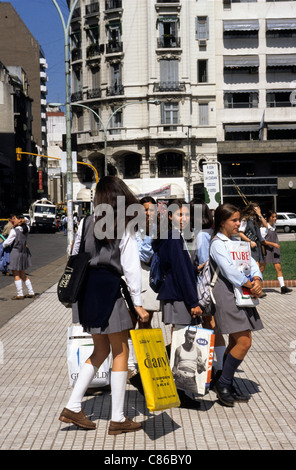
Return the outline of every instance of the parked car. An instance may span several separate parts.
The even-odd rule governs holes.
[[[289,233],[292,230],[296,231],[296,215],[295,213],[287,212],[277,212],[277,216],[276,227],[278,229],[283,229],[285,233]]]

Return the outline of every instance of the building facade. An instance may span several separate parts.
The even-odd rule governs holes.
[[[100,176],[104,175],[105,143],[107,147],[108,172],[121,177],[138,195],[157,190],[170,183],[171,196],[191,198],[195,190],[202,182],[202,162],[217,159],[215,97],[215,66],[214,3],[192,0],[169,2],[154,0],[102,0],[98,1],[80,0],[73,14],[71,25],[71,51],[73,132],[77,134],[78,157],[96,166]],[[92,172],[80,165],[77,180],[74,184],[74,200],[82,185],[91,188]],[[96,114],[84,107],[93,109]]]
[[[295,210],[296,163],[295,156],[296,139],[295,109],[290,95],[296,87],[296,17],[294,1],[260,0],[165,0],[80,0],[73,14],[71,25],[71,53],[73,132],[77,134],[78,158],[95,165],[101,177],[104,173],[104,163],[107,159],[109,173],[121,176],[137,194],[145,194],[170,184],[171,196],[190,198],[203,194],[203,163],[219,160],[222,169],[224,201],[243,203],[236,188],[238,185],[249,199],[256,199],[267,208],[272,206],[279,210]],[[74,198],[83,187],[91,188],[93,184],[92,172],[80,165],[74,187]]]
[[[249,200],[258,200],[264,209],[273,208],[284,211],[295,211],[296,207],[296,111],[292,93],[296,88],[296,1],[272,1],[268,0],[246,1],[224,0],[216,3],[215,20],[216,49],[217,119],[217,136],[218,158],[222,165],[224,197],[236,203],[242,202],[233,182],[237,184]]]

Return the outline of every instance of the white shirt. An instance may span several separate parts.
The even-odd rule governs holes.
[[[7,238],[3,243],[3,248],[7,247],[13,244],[14,241],[16,237],[16,230],[21,230],[19,231],[23,232],[23,228],[20,226],[16,226],[11,229],[9,234]],[[25,217],[26,224],[28,228],[28,232],[30,229],[29,220],[26,218]]]
[[[244,274],[237,269],[232,260],[230,253],[227,249],[226,243],[230,239],[220,232],[217,235],[217,239],[211,243],[210,252],[211,256],[216,263],[219,268],[222,275],[231,282],[234,286],[238,287],[243,285],[247,283],[248,279]],[[260,277],[262,280],[262,275],[258,266],[255,260],[251,257],[251,274],[252,278],[256,276]]]
[[[261,236],[264,240],[266,238],[268,231],[268,230],[275,231],[276,229],[276,227],[275,226],[271,226],[268,222],[268,228],[264,227],[261,227],[260,230]]]
[[[120,256],[120,261],[123,271],[125,279],[127,284],[135,306],[142,306],[142,276],[140,260],[138,249],[138,244],[136,238],[136,236],[126,231],[119,244]],[[75,240],[72,252],[73,255],[78,253],[81,240],[82,229],[84,221],[83,219],[78,228],[75,238]]]

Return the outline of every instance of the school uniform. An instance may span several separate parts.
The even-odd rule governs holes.
[[[272,264],[281,263],[280,254],[280,248],[277,248],[273,246],[265,245],[265,254],[263,258],[263,262]],[[279,241],[277,233],[276,228],[271,226],[272,225],[268,224],[268,228],[264,228],[266,227],[260,229],[261,235],[264,240],[274,243],[279,244]]]
[[[90,253],[91,257],[89,263],[89,271],[85,287],[81,298],[78,303],[78,310],[79,320],[85,331],[91,334],[107,334],[114,333],[133,328],[132,320],[124,299],[121,294],[120,284],[119,286],[120,275],[125,277],[134,305],[138,306],[142,305],[141,284],[141,268],[138,250],[137,242],[134,234],[126,232],[121,240],[115,239],[113,242],[105,244],[100,243],[94,236],[94,228],[95,222],[94,217],[88,217],[87,219],[83,219],[80,224],[76,236],[72,254],[77,254],[79,250],[83,224],[86,224],[84,240],[85,242],[85,252]],[[115,275],[107,270],[98,269],[99,265],[106,265],[116,271],[119,275]],[[107,309],[112,309],[107,323],[103,324],[101,320],[105,315]],[[73,322],[77,321],[77,316],[74,308]]]
[[[197,295],[196,281],[193,266],[184,239],[178,231],[174,229],[168,233],[168,240],[156,240],[152,245],[153,249],[159,253],[161,270],[167,274],[160,288],[157,298],[160,302],[162,313],[162,321],[166,324],[173,324],[188,325],[192,322],[191,309],[199,305]]]
[[[213,294],[215,301],[212,312],[215,318],[217,333],[224,334],[229,334],[249,330],[253,331],[262,329],[263,325],[256,308],[242,307],[238,307],[236,304],[233,286],[242,286],[248,281],[247,277],[235,267],[230,254],[227,249],[227,245],[228,237],[219,232],[214,238],[211,243],[210,250],[210,263],[212,275],[218,265],[219,269],[219,275],[217,280],[213,289]],[[262,275],[257,264],[253,258],[251,258],[251,277],[257,276],[262,280]]]
[[[251,248],[251,254],[254,259],[259,263],[263,262],[262,246],[261,241],[262,243],[262,237],[261,235],[259,226],[255,223],[253,217],[248,218],[247,220],[243,219],[239,228],[240,233],[241,232],[245,232],[244,233],[250,240],[255,242],[257,246]]]
[[[157,297],[156,293],[152,290],[149,283],[150,273],[150,266],[151,262],[154,252],[152,247],[152,243],[154,239],[153,232],[152,236],[146,235],[141,231],[136,233],[136,237],[137,241],[142,271],[142,292],[143,308],[148,311],[154,312],[160,310],[160,304],[156,297]]]
[[[11,246],[12,248],[10,253],[9,266],[9,270],[14,271],[23,271],[30,267],[31,267],[31,257],[29,251],[27,247],[27,238],[28,232],[24,233],[22,226],[17,226],[14,228],[12,228],[7,239],[3,243],[3,248]]]

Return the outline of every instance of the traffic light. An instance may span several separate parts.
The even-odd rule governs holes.
[[[16,153],[17,161],[21,161],[22,156],[21,151],[22,153],[22,148],[18,148],[20,147],[16,148]]]

